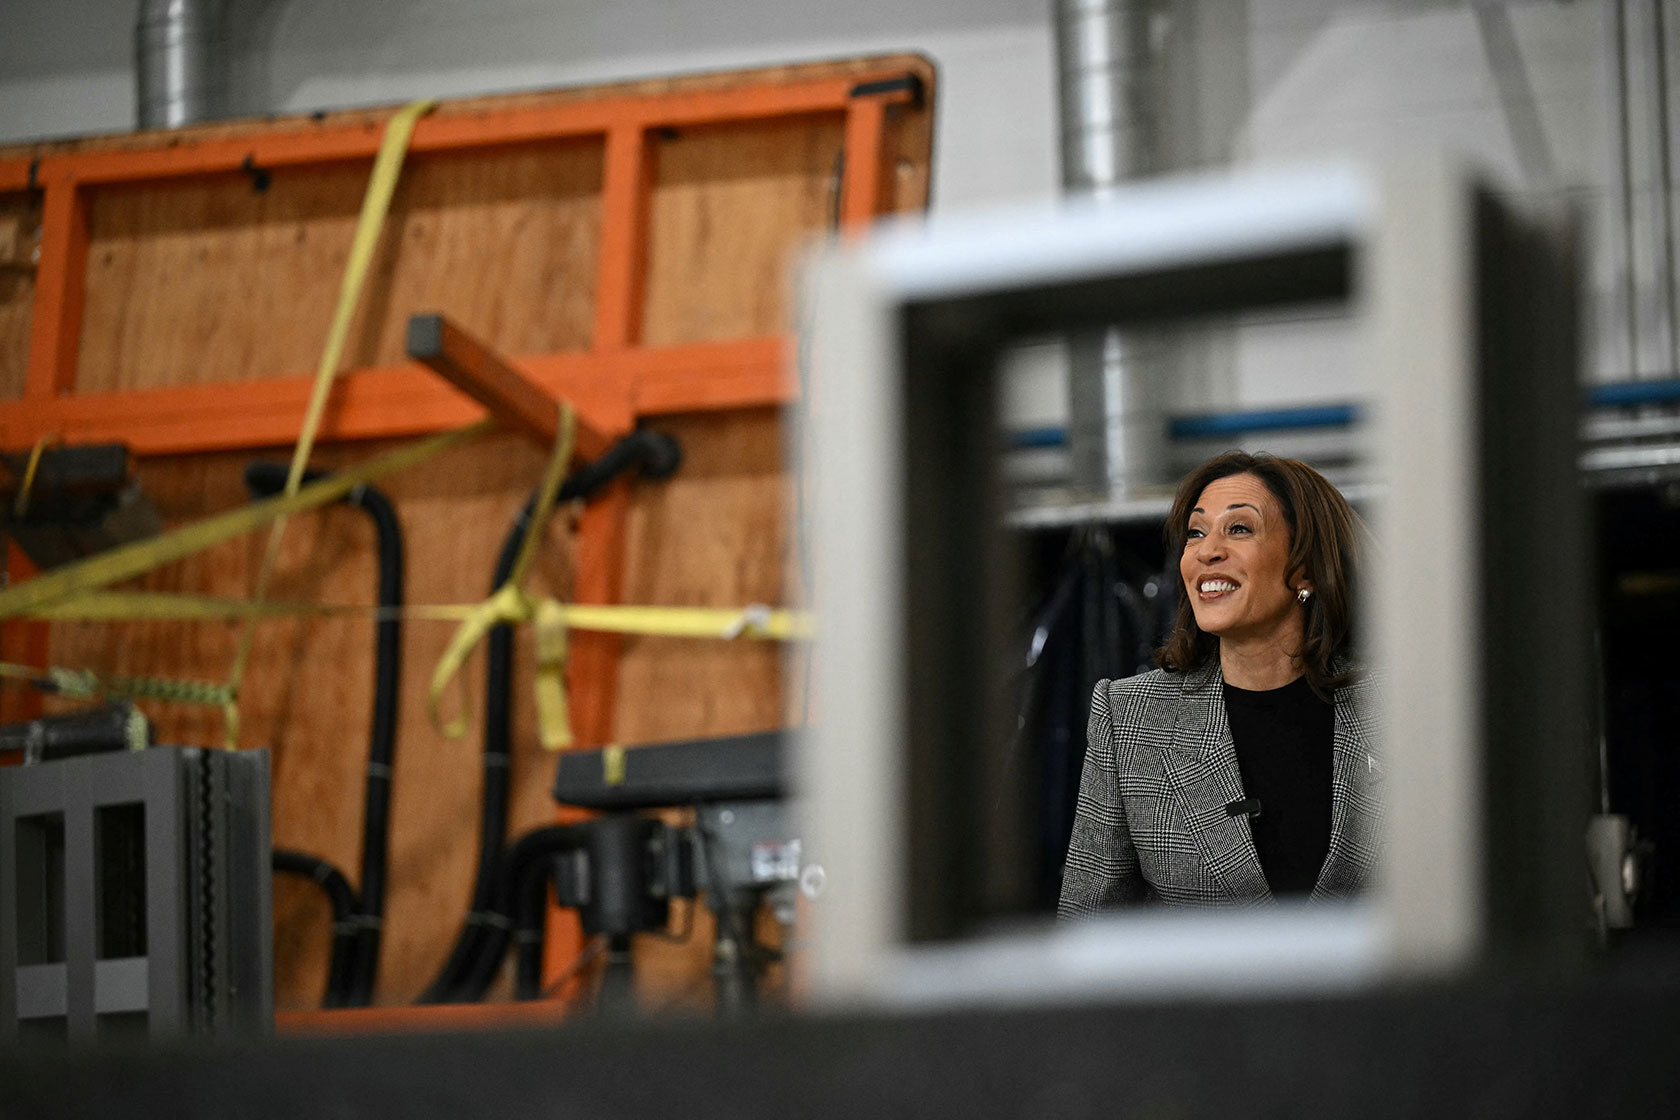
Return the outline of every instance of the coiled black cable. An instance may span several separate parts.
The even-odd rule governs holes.
[[[355,920],[359,907],[359,902],[346,877],[335,866],[314,855],[289,849],[274,849],[270,858],[273,871],[306,877],[317,883],[326,894],[333,911],[333,942],[323,1007],[344,1007],[355,962],[359,928]]]
[[[339,976],[343,986],[330,989],[328,1006],[364,1006],[370,1003],[377,977],[388,866],[391,788],[401,673],[401,620],[394,613],[376,621],[375,683],[365,787],[360,888],[354,922],[357,927],[353,957]],[[404,549],[400,524],[391,501],[379,490],[364,483],[353,488],[342,500],[366,512],[374,523],[378,561],[378,605],[383,608],[400,608],[404,601]],[[279,463],[251,463],[244,474],[247,487],[255,496],[266,497],[283,490],[288,469]],[[327,472],[306,472],[305,483],[323,478]]]
[[[485,938],[493,934],[496,873],[506,835],[507,808],[511,783],[511,698],[514,630],[508,624],[497,624],[486,635],[486,678],[479,853],[469,913],[441,970],[419,999],[424,1005],[475,1000],[469,978],[472,964],[485,949]],[[501,546],[491,581],[492,592],[501,587],[510,574],[530,524],[535,495],[522,506]]]
[[[486,686],[479,857],[469,912],[442,968],[419,1000],[426,1004],[470,1001],[482,998],[483,992],[505,952],[507,931],[499,926],[507,919],[495,910],[498,875],[505,841],[510,782],[513,628],[504,624],[493,627],[486,638]],[[669,435],[640,429],[620,439],[598,459],[577,469],[561,485],[558,501],[588,499],[618,475],[635,466],[645,478],[667,478],[681,464],[681,449]],[[499,589],[509,576],[530,524],[535,494],[522,507],[503,542],[491,581],[491,591]]]
[[[541,993],[542,937],[547,898],[547,886],[555,857],[585,845],[583,830],[572,826],[547,826],[525,834],[509,848],[498,872],[495,913],[499,920],[485,926],[485,935],[473,968],[465,983],[471,999],[482,999],[496,975],[510,942],[518,947],[516,990],[519,999],[536,999]]]

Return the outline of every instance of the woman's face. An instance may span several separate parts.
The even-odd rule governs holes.
[[[1297,646],[1302,622],[1296,590],[1311,584],[1304,579],[1288,582],[1289,528],[1277,499],[1256,475],[1244,473],[1215,480],[1204,489],[1189,517],[1180,570],[1198,628],[1225,641],[1282,641],[1292,638]]]

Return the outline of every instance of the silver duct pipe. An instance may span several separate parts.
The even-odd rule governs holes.
[[[1656,168],[1657,228],[1655,239],[1659,247],[1662,308],[1661,320],[1665,329],[1667,363],[1664,372],[1669,377],[1680,376],[1680,325],[1675,321],[1680,309],[1677,289],[1676,234],[1671,153],[1671,119],[1668,68],[1668,37],[1665,14],[1668,0],[1657,0],[1652,6],[1652,34],[1647,43],[1654,80],[1654,160]]]
[[[171,128],[226,116],[228,107],[230,45],[227,22],[227,0],[141,0],[136,32],[137,116],[140,129]]]
[[[1612,113],[1608,199],[1617,235],[1606,239],[1607,250],[1612,254],[1612,289],[1609,297],[1612,312],[1618,320],[1612,333],[1620,352],[1599,375],[1601,381],[1637,377],[1640,369],[1637,299],[1639,288],[1634,260],[1635,230],[1629,78],[1625,46],[1626,16],[1623,0],[1609,0],[1603,7],[1606,73],[1609,79],[1608,98]]]
[[[1673,196],[1672,114],[1668,58],[1669,0],[1610,0],[1605,6],[1606,63],[1612,119],[1608,199],[1617,233],[1608,243],[1613,273],[1609,315],[1618,349],[1601,378],[1664,378],[1680,375],[1680,264],[1675,249],[1680,236]]]
[[[1070,194],[1103,197],[1124,181],[1163,171],[1162,132],[1164,73],[1156,34],[1161,0],[1054,0],[1053,19],[1057,58],[1063,188]],[[1113,497],[1163,479],[1165,452],[1163,385],[1164,348],[1153,332],[1112,329],[1069,339],[1069,421],[1070,485],[1084,496]]]
[[[1160,141],[1161,113],[1159,52],[1152,45],[1156,6],[1151,0],[1055,0],[1054,16],[1058,69],[1062,179],[1067,192],[1104,195],[1122,181],[1161,171]]]

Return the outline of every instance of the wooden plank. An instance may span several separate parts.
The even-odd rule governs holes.
[[[416,315],[409,320],[408,354],[478,403],[505,428],[530,436],[542,447],[553,447],[559,431],[559,408],[557,398],[537,386],[500,355],[440,315]],[[575,426],[574,455],[586,460],[602,456],[611,444],[610,436],[581,416]]]
[[[296,438],[313,380],[299,375],[242,384],[236,394],[214,386],[167,386],[131,392],[78,394],[42,404],[0,403],[0,446],[27,446],[42,434],[58,432],[70,442],[126,441],[138,455],[157,455],[283,445]],[[608,431],[628,431],[631,406],[642,415],[780,404],[792,398],[793,382],[784,366],[785,342],[772,338],[630,350],[608,354],[518,355],[512,360],[548,393],[571,400],[584,418]],[[412,365],[355,370],[338,378],[321,436],[327,442],[413,436],[460,426],[483,416],[483,410]]]

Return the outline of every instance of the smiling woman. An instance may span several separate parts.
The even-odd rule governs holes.
[[[1167,523],[1168,545],[1180,555],[1176,626],[1157,658],[1160,668],[1125,680],[1099,682],[1094,693],[1077,813],[1065,867],[1059,914],[1069,917],[1148,899],[1182,905],[1243,905],[1295,894],[1320,899],[1352,896],[1368,881],[1378,859],[1381,769],[1371,749],[1371,699],[1350,658],[1361,525],[1342,495],[1320,475],[1300,461],[1236,452],[1217,457],[1193,471],[1181,485]]]

